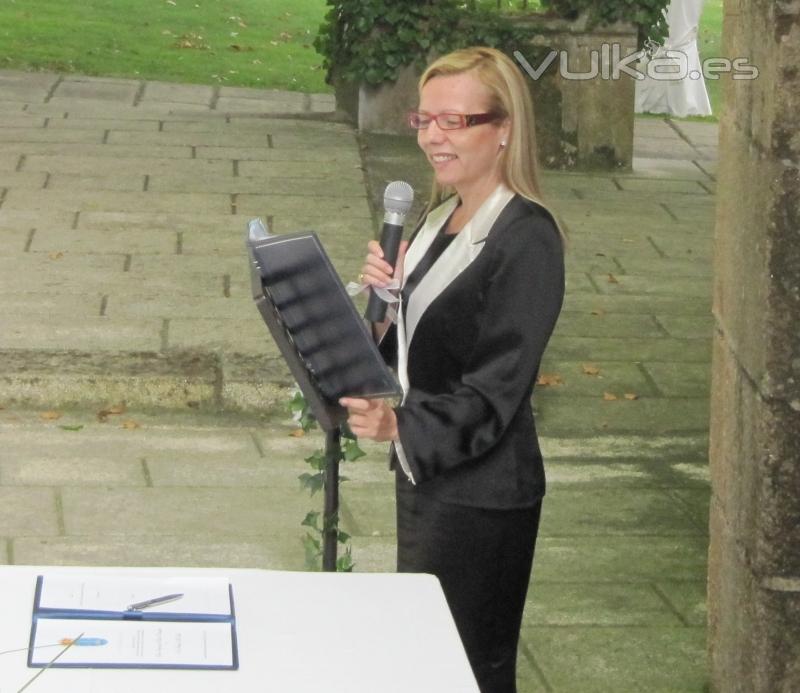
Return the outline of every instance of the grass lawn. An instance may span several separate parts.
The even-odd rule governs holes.
[[[727,57],[722,54],[722,36],[723,0],[705,0],[703,11],[700,21],[698,36],[698,45],[701,61],[707,58]],[[705,79],[715,120],[719,116],[722,103],[721,80]]]
[[[329,91],[321,65],[322,59],[311,45],[327,10],[325,0],[0,0],[0,67],[154,79],[195,83],[274,88],[316,92]],[[700,58],[721,57],[722,0],[706,0],[699,31]],[[715,115],[721,104],[720,81],[706,80]],[[505,11],[522,9],[523,0],[501,0],[499,6]],[[498,8],[498,0],[475,0],[479,6]],[[538,0],[529,0],[528,9],[535,9]]]
[[[325,0],[0,0],[0,67],[70,72],[92,75],[119,76],[197,83],[276,88],[317,92],[328,91],[321,65],[322,61],[312,44],[326,11]]]

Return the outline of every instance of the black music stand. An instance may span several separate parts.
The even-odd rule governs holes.
[[[348,412],[337,403],[341,396],[367,397],[398,397],[402,392],[390,370],[385,364],[364,322],[356,310],[316,234],[312,231],[272,236],[259,218],[249,221],[246,244],[249,256],[252,294],[261,315],[315,417],[326,434],[326,459],[324,515],[326,519],[338,512],[338,471],[340,447],[340,427],[346,420]],[[323,521],[323,570],[336,571],[336,530]]]

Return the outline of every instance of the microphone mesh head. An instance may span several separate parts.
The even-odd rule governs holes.
[[[403,215],[407,214],[413,204],[414,194],[413,188],[406,182],[402,181],[393,181],[387,185],[384,195],[384,207],[386,212],[391,212]]]

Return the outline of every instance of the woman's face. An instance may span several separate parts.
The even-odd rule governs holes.
[[[454,187],[462,198],[472,190],[493,189],[501,180],[499,164],[501,148],[500,143],[508,137],[509,121],[501,123],[493,122],[452,130],[442,130],[433,120],[427,128],[417,131],[418,143],[434,170],[437,182],[441,185]],[[486,113],[489,109],[490,95],[488,90],[472,72],[466,72],[454,75],[436,77],[427,82],[421,90],[419,111],[431,115],[447,112],[466,114]]]

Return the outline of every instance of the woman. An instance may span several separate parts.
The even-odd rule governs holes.
[[[371,241],[361,280],[372,286],[387,286],[393,276],[402,280],[397,325],[386,322],[372,327],[385,357],[395,365],[405,395],[399,407],[387,401],[344,398],[353,432],[360,437],[391,442],[397,479],[398,571],[434,573],[441,583],[481,690],[485,693],[515,692],[516,652],[544,490],[544,475],[530,401],[542,354],[560,311],[564,288],[562,237],[555,221],[538,201],[533,114],[525,79],[511,60],[495,49],[473,48],[448,54],[431,64],[420,79],[420,108],[408,117],[435,175],[432,198],[425,221],[407,248],[403,244],[396,270],[383,260],[379,244]]]

